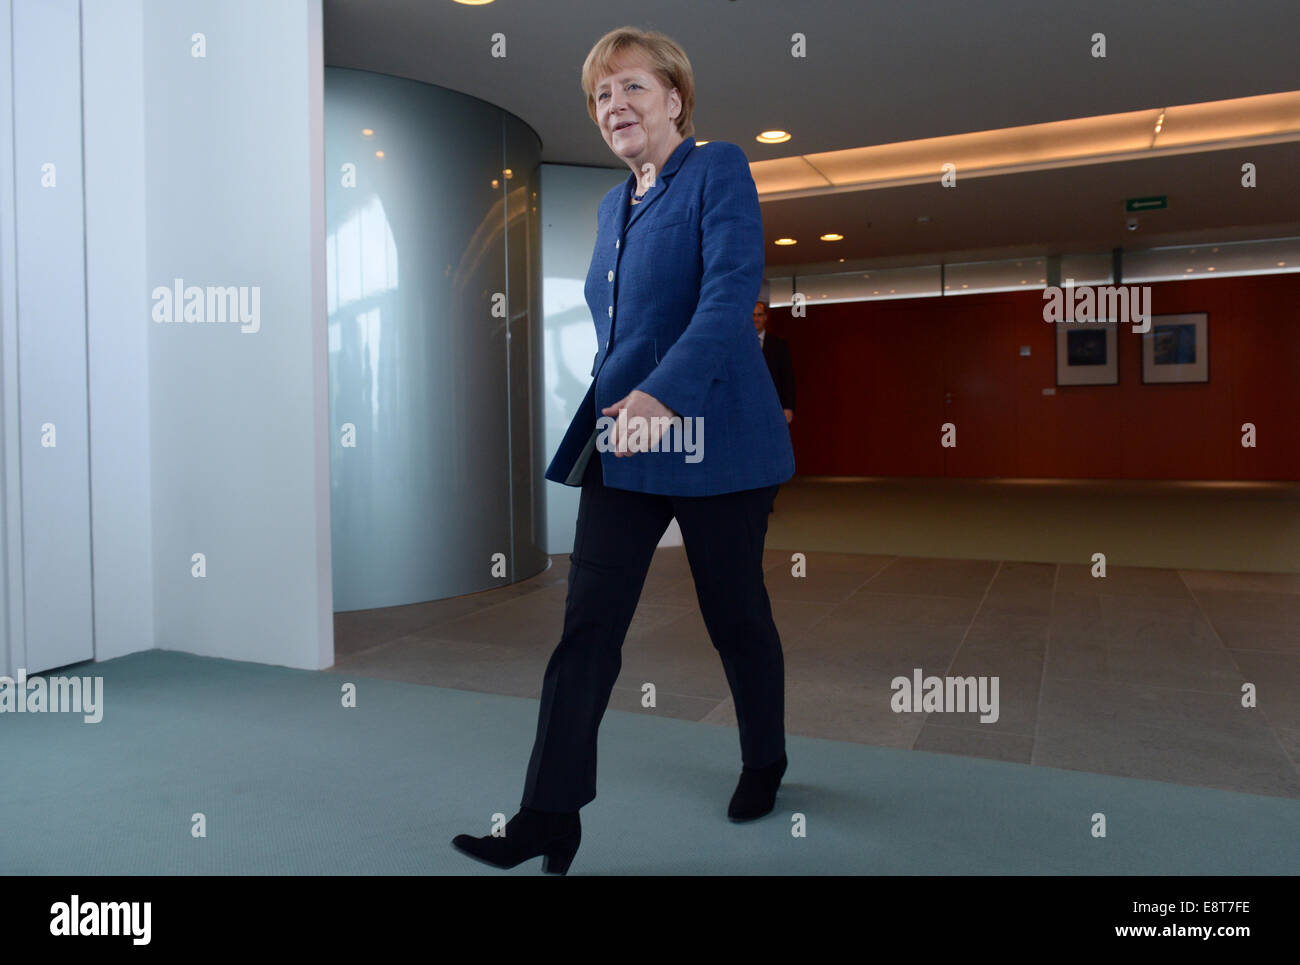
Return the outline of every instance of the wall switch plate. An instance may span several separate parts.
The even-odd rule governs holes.
[[[1031,347],[1027,345],[1021,345],[1019,348],[1019,355],[1022,357],[1029,357],[1031,354]]]

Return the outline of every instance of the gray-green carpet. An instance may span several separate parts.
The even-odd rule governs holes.
[[[457,833],[487,834],[492,812],[515,813],[536,723],[537,701],[358,677],[358,707],[341,707],[341,676],[152,651],[61,672],[104,677],[104,717],[97,725],[70,714],[0,714],[0,871],[9,874],[537,874],[540,858],[503,873],[459,855],[448,842]],[[601,730],[598,798],[582,811],[584,839],[570,874],[1293,874],[1300,870],[1300,803],[1292,800],[1009,763],[792,736],[786,739],[790,764],[775,813],[757,822],[735,826],[724,813],[740,769],[736,731],[721,726],[609,711]],[[205,815],[207,838],[192,837],[191,816]],[[1105,814],[1106,837],[1091,835],[1095,813]],[[790,833],[795,813],[806,818],[806,838]]]

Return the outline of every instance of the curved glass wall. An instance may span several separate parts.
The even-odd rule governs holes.
[[[418,82],[359,70],[325,68],[326,232],[329,328],[332,545],[334,610],[345,611],[433,600],[503,585],[545,569],[541,403],[540,276],[537,217],[540,141],[522,121],[481,100]]]

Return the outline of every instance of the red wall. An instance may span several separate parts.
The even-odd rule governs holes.
[[[772,310],[768,328],[790,343],[796,377],[796,416],[791,428],[799,474],[1156,479],[1300,480],[1300,273],[1152,284],[1152,314],[1209,313],[1209,383],[1148,385],[1141,383],[1141,338],[1121,324],[1119,334],[1119,386],[1055,386],[1055,339],[1053,326],[1042,321],[1042,290],[810,306],[804,319],[792,318],[789,307]],[[946,421],[957,424],[957,449],[940,447],[940,426]],[[1256,424],[1257,448],[1242,448],[1240,425]],[[1019,357],[1020,345],[1031,345],[1031,357]],[[1043,387],[1056,387],[1055,396],[1043,396]]]

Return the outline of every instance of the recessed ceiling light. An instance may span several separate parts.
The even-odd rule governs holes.
[[[366,128],[361,131],[363,136],[368,137],[373,136],[374,132],[373,129]]]
[[[793,245],[797,243],[795,239],[789,238],[781,238],[775,240],[775,244],[784,246]]]
[[[835,233],[828,233],[820,236],[820,240],[830,242],[843,240],[843,235]]]
[[[756,136],[756,140],[761,143],[768,144],[774,144],[783,143],[791,139],[791,135],[787,132],[783,130],[768,130],[762,132]]]
[[[492,0],[454,0],[454,2],[464,5],[476,6],[479,5],[485,5],[494,1]]]
[[[1140,110],[866,146],[856,146],[808,155],[806,169],[791,166],[791,157],[753,163],[760,199],[807,197],[869,187],[877,188],[931,181],[935,156],[949,157],[966,171],[966,176],[1062,168],[1072,164],[1125,162],[1144,156],[1197,154],[1227,147],[1271,142],[1284,132],[1292,134],[1297,130],[1292,121],[1300,104],[1300,90],[1168,107],[1159,134],[1153,136],[1151,112]],[[1172,138],[1162,134],[1168,125]]]
[[[381,150],[375,152],[375,156],[378,158],[382,158],[385,156],[385,152]]]

